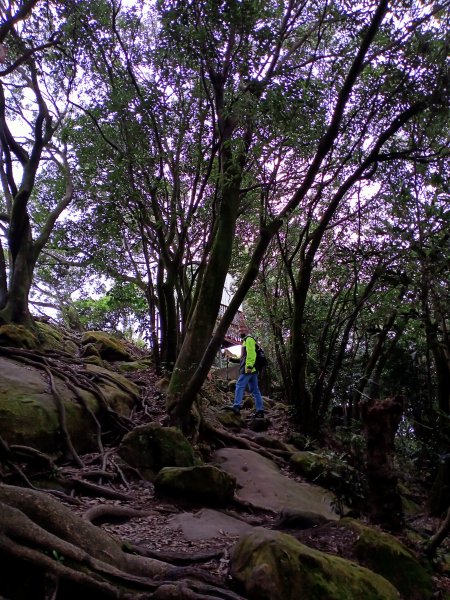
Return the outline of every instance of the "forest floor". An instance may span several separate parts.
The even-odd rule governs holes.
[[[223,532],[212,538],[196,539],[195,533],[188,536],[171,521],[176,517],[187,512],[196,512],[203,507],[172,499],[158,497],[155,493],[153,484],[140,478],[137,473],[123,473],[121,486],[114,485],[114,489],[126,494],[128,499],[108,499],[98,496],[77,494],[77,504],[67,503],[71,510],[82,516],[95,507],[119,507],[141,511],[142,515],[120,520],[112,519],[96,523],[115,538],[143,548],[153,557],[178,565],[197,563],[198,567],[226,581],[228,574],[230,550],[239,537]],[[165,399],[157,387],[157,376],[150,370],[130,376],[142,388],[142,406],[131,416],[136,426],[153,421],[166,425]],[[348,551],[351,546],[349,536],[355,535],[344,528],[320,527],[303,530],[282,529],[286,533],[290,533],[309,546],[345,558],[352,558]],[[267,411],[270,423],[266,435],[285,442],[293,429],[293,423],[285,410],[278,410],[276,403]],[[231,505],[226,512],[250,524],[273,528],[278,518],[271,512]],[[439,524],[439,519],[431,517],[424,511],[409,520],[408,527],[432,536]],[[437,569],[434,578],[436,598],[449,600],[450,596],[450,573]],[[107,450],[109,464],[114,465],[120,464],[116,446],[112,445]],[[419,546],[412,541],[412,537],[403,533],[398,537],[416,553],[420,552]],[[98,464],[98,454],[82,456],[86,471],[94,464]],[[286,465],[282,470],[285,475],[299,481],[303,480]],[[222,395],[224,405],[232,403],[232,397],[230,393]],[[448,538],[444,545],[446,554],[450,553],[450,544]],[[71,466],[62,467],[70,472]],[[102,485],[110,485],[107,480]],[[84,475],[78,471],[78,476]]]

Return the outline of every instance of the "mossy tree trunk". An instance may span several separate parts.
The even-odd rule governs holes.
[[[193,311],[188,323],[183,343],[172,373],[168,393],[168,411],[173,423],[187,428],[189,411],[196,395],[187,389],[187,385],[199,366],[212,335],[220,308],[224,284],[230,265],[240,198],[240,185],[247,153],[252,133],[248,131],[244,148],[239,157],[232,156],[227,150],[223,156],[224,169],[221,185],[222,191],[217,225],[209,259],[203,275],[199,291]]]
[[[400,529],[403,524],[403,512],[401,500],[397,485],[398,477],[394,467],[395,451],[395,436],[403,414],[403,403],[401,398],[390,398],[390,399],[361,402],[360,407],[367,447],[368,508],[371,521],[393,531]]]
[[[9,284],[7,292],[5,295],[4,302],[0,309],[0,321],[7,322],[12,322],[22,324],[28,327],[32,327],[32,319],[29,310],[28,299],[32,281],[32,277],[35,264],[35,260],[31,235],[31,231],[27,213],[25,215],[19,231],[11,229],[9,237],[9,248],[13,250],[11,253],[11,266]]]

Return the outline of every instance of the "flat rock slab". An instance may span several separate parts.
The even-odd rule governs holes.
[[[195,513],[182,513],[171,518],[168,522],[169,527],[175,530],[181,530],[185,538],[190,541],[211,539],[223,536],[239,536],[247,532],[252,529],[252,525],[224,513],[210,509],[203,509]]]
[[[312,513],[323,516],[329,520],[338,520],[339,517],[334,510],[332,504],[334,497],[330,492],[316,485],[295,481],[283,475],[274,462],[250,450],[231,448],[224,448],[215,452],[212,458],[212,462],[235,477],[237,481],[237,490],[236,495],[256,508],[270,510],[280,513],[287,509]]]

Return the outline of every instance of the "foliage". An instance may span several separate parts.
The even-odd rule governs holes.
[[[124,334],[133,339],[134,330],[139,330],[141,321],[145,321],[146,303],[142,293],[132,284],[120,284],[115,286],[105,295],[97,299],[89,298],[80,299],[73,302],[73,307],[77,311],[81,323],[85,329],[98,330],[115,331],[122,330]]]
[[[30,117],[41,112],[45,122],[55,126],[45,143],[21,219],[31,222],[27,233],[10,244],[21,223],[11,203],[11,178],[1,201],[2,245],[9,239],[0,278],[0,306],[8,304],[8,294],[20,294],[20,302],[9,303],[3,317],[25,318],[29,288],[34,310],[56,309],[68,323],[75,297],[84,327],[137,328],[148,340],[156,364],[175,371],[170,390],[183,395],[185,414],[209,368],[234,311],[245,298],[247,319],[276,367],[274,371],[305,432],[314,435],[325,424],[334,406],[347,407],[351,419],[361,398],[409,392],[412,418],[424,426],[434,407],[449,413],[448,357],[448,105],[445,74],[446,11],[430,2],[366,3],[354,7],[344,3],[182,2],[169,0],[131,5],[64,1],[54,6],[42,1],[5,36],[9,54],[4,77],[4,127],[21,120],[31,133],[16,142],[29,153],[36,141]],[[219,327],[215,328],[223,283],[228,272],[236,278],[235,301]],[[30,50],[28,82],[16,62]],[[21,152],[8,140],[9,154]],[[14,283],[26,271],[28,280]],[[103,297],[92,301],[92,289]]]

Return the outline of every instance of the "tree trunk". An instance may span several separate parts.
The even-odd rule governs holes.
[[[400,529],[403,524],[403,511],[400,497],[397,486],[398,480],[394,465],[395,450],[394,445],[395,436],[403,413],[403,405],[402,398],[395,398],[360,403],[360,406],[367,446],[368,507],[369,515],[372,522],[393,531]]]
[[[0,311],[5,307],[7,300],[7,278],[6,263],[2,243],[0,238]]]
[[[428,557],[432,558],[435,554],[438,547],[444,540],[448,535],[450,531],[450,506],[447,510],[446,516],[436,532],[431,538],[426,546],[425,551]]]
[[[216,233],[208,263],[206,267],[194,309],[186,330],[186,334],[172,374],[169,386],[167,408],[173,423],[186,429],[188,425],[189,410],[196,396],[186,393],[187,384],[199,366],[204,353],[210,341],[220,308],[223,290],[231,259],[238,211],[240,186],[248,143],[246,148],[239,157],[228,156],[224,169],[222,189],[223,189]]]
[[[432,344],[432,352],[436,369],[438,407],[445,415],[450,415],[450,354],[448,349],[443,342],[438,342],[437,335]]]
[[[32,245],[30,226],[26,224],[16,253],[12,258],[9,290],[6,295],[6,301],[3,307],[0,311],[0,322],[8,323],[11,322],[24,325],[32,328],[33,320],[29,310],[28,298],[30,291],[35,263],[34,252]]]

